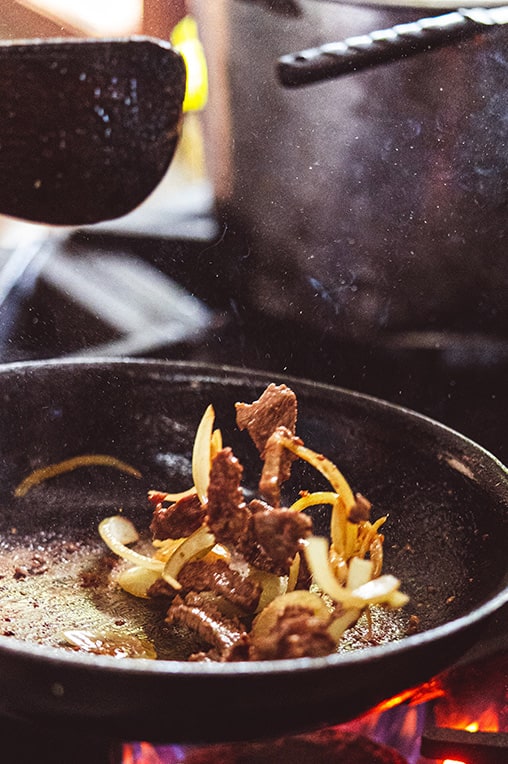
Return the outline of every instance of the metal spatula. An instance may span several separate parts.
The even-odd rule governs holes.
[[[177,145],[186,80],[185,64],[179,53],[168,43],[144,37],[109,40],[54,39],[0,43],[0,213],[30,221],[60,225],[83,225],[122,216],[138,206],[156,187],[166,172]]]

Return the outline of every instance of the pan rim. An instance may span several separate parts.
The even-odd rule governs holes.
[[[365,663],[371,665],[385,656],[402,655],[418,646],[432,644],[437,648],[440,642],[450,638],[495,613],[508,603],[508,583],[505,588],[482,605],[465,615],[422,633],[408,636],[396,641],[377,646],[370,646],[349,652],[331,654],[324,657],[258,661],[242,661],[226,663],[135,659],[121,660],[114,657],[67,651],[61,648],[27,643],[12,637],[0,636],[0,652],[54,666],[70,666],[87,670],[93,669],[106,673],[110,671],[143,676],[150,675],[167,677],[202,676],[217,678],[225,675],[230,678],[252,676],[279,676],[298,673],[318,673],[345,665],[353,666]]]
[[[252,675],[256,677],[323,672],[343,665],[372,664],[386,656],[402,655],[418,646],[432,644],[436,646],[494,614],[508,603],[508,579],[503,588],[480,605],[459,617],[438,626],[413,635],[409,635],[393,642],[342,653],[335,653],[319,658],[304,658],[264,661],[243,661],[232,663],[198,663],[164,659],[152,661],[138,658],[120,660],[114,657],[67,651],[57,647],[49,647],[0,635],[0,653],[55,666],[59,665],[98,671],[144,676],[148,675],[168,677],[203,676],[213,679],[223,676],[241,679]],[[364,401],[376,407],[409,419],[437,432],[479,455],[493,468],[497,469],[506,482],[505,488],[508,510],[508,468],[492,453],[468,437],[440,422],[416,411],[367,394],[341,387],[304,378],[224,364],[123,357],[68,357],[64,359],[47,359],[0,364],[0,375],[68,367],[141,368],[153,371],[180,373],[188,377],[195,376],[210,380],[227,374],[263,384],[277,376],[278,381],[341,395],[351,400]]]

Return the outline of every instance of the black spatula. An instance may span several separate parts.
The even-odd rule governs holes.
[[[61,225],[83,225],[122,216],[138,206],[156,187],[166,172],[177,145],[186,80],[185,64],[179,53],[168,43],[144,37],[131,37],[123,39],[103,40],[58,39],[5,42],[0,44],[0,213],[30,221]]]

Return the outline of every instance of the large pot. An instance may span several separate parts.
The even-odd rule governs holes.
[[[277,81],[276,62],[282,54],[446,12],[446,3],[343,2],[298,0],[294,3],[253,0],[221,0],[207,11],[205,2],[195,2],[209,56],[211,99],[209,110],[208,151],[221,214],[229,225],[238,224],[249,236],[249,278],[242,296],[265,314],[294,321],[341,337],[365,340],[387,333],[425,329],[504,332],[508,310],[508,208],[507,29],[503,29],[407,59],[297,89],[286,89]],[[280,10],[290,6],[301,9],[300,16]]]

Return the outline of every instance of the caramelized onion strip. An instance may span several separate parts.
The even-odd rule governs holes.
[[[98,454],[86,454],[67,459],[35,470],[19,483],[14,492],[15,497],[22,497],[33,487],[49,479],[81,467],[98,466],[110,467],[131,475],[137,478],[141,478],[141,472],[129,464],[110,455]]]
[[[127,560],[135,565],[157,572],[161,575],[165,564],[161,561],[135,551],[126,545],[134,543],[140,538],[132,522],[119,514],[102,519],[98,527],[100,536],[110,550],[123,559]]]
[[[318,492],[306,493],[297,500],[289,507],[291,511],[299,512],[311,506],[327,504],[333,504],[337,499],[337,494],[333,492],[323,491],[316,491]]]
[[[211,465],[213,430],[213,426],[215,418],[215,414],[213,406],[209,404],[198,426],[194,442],[192,456],[192,474],[197,495],[202,504],[206,503]]]
[[[181,588],[180,583],[175,587],[174,583],[184,565],[192,560],[201,558],[211,551],[215,545],[215,537],[206,526],[202,526],[183,541],[169,558],[163,567],[162,577],[174,588]]]
[[[317,469],[329,482],[337,494],[341,496],[348,512],[355,504],[355,498],[352,490],[344,476],[336,466],[328,459],[322,455],[306,447],[296,438],[290,438],[286,436],[281,436],[280,441],[283,446],[288,450]]]

